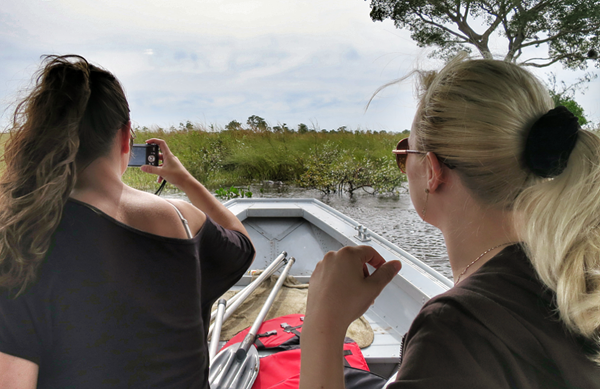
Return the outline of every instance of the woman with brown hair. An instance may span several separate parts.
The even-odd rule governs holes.
[[[20,388],[93,387],[208,387],[207,321],[211,304],[241,277],[253,260],[254,250],[243,224],[188,173],[163,140],[151,139],[146,142],[159,144],[163,154],[163,165],[159,167],[144,166],[142,170],[159,175],[186,193],[192,203],[169,201],[129,187],[120,180],[130,158],[132,138],[128,104],[120,84],[113,75],[78,56],[48,56],[30,95],[17,107],[11,132],[4,154],[5,169],[0,184],[0,387]]]
[[[563,107],[555,108],[543,84],[523,68],[503,61],[471,60],[459,56],[438,72],[421,72],[420,100],[409,138],[402,140],[394,151],[399,167],[407,174],[411,199],[422,219],[442,230],[456,286],[426,303],[404,338],[397,380],[387,388],[600,388],[600,153],[600,139],[597,134],[580,129],[576,117]],[[399,261],[385,262],[371,247],[359,246],[328,253],[311,276],[306,317],[302,335],[301,389],[343,388],[341,344],[348,324],[363,313],[400,268]],[[363,276],[364,262],[379,268],[370,276]]]

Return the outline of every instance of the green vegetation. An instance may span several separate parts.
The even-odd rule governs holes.
[[[551,72],[548,76],[547,87],[548,85],[549,92],[556,106],[564,106],[570,110],[578,119],[581,126],[591,124],[586,118],[584,110],[574,99],[575,93],[577,92],[583,94],[587,91],[589,83],[598,77],[597,74],[587,73],[576,82],[568,86],[564,81],[558,82],[555,74]]]
[[[340,148],[335,142],[328,140],[318,149],[308,155],[305,161],[306,169],[297,181],[301,187],[318,189],[325,193],[346,192],[352,193],[358,189],[368,188],[373,193],[393,193],[405,178],[399,171],[391,156],[374,157],[364,155],[360,156],[350,150]]]
[[[373,21],[393,20],[397,28],[410,30],[412,39],[421,47],[434,47],[433,56],[444,58],[451,57],[460,51],[475,49],[485,58],[493,58],[490,48],[490,41],[495,43],[494,51],[499,53],[500,45],[505,44],[504,60],[528,66],[543,67],[559,62],[565,67],[573,69],[586,69],[590,60],[595,61],[594,65],[599,66],[597,48],[600,43],[600,0],[580,0],[558,1],[532,0],[525,1],[507,0],[484,1],[480,0],[431,1],[413,0],[371,0],[371,17]],[[526,49],[542,47],[547,48],[547,55]],[[537,58],[520,58],[523,53],[535,55]],[[499,39],[490,39],[494,34]]]
[[[215,195],[219,198],[227,200],[235,198],[251,198],[253,193],[249,191],[249,187],[245,189],[243,188],[239,188],[232,186],[229,188],[220,188],[215,191]]]
[[[279,181],[320,190],[326,193],[345,191],[350,192],[363,188],[371,193],[393,193],[406,178],[400,173],[390,152],[400,138],[407,136],[407,132],[400,134],[372,131],[350,131],[343,127],[332,131],[309,129],[305,124],[300,124],[297,132],[288,128],[285,123],[271,128],[259,116],[251,116],[244,128],[238,121],[232,121],[222,130],[193,125],[189,122],[168,130],[161,129],[135,128],[137,139],[143,140],[155,137],[166,140],[171,150],[197,179],[211,189],[245,186],[266,181]],[[156,188],[156,177],[146,174],[135,168],[130,168],[124,175],[124,182],[141,189],[150,190]]]

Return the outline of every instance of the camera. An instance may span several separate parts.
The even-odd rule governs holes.
[[[144,165],[158,166],[159,162],[159,148],[157,144],[134,144],[131,151],[131,156],[129,161],[128,166],[137,167]]]

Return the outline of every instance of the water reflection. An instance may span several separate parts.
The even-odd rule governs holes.
[[[410,253],[450,279],[453,279],[447,256],[445,244],[441,233],[438,229],[422,221],[413,207],[407,192],[402,193],[398,196],[374,196],[367,193],[358,191],[352,196],[336,194],[324,195],[320,191],[295,188],[281,185],[271,185],[260,191],[260,187],[250,187],[254,197],[261,198],[316,198],[348,216]],[[170,193],[164,196],[180,197],[182,195]]]

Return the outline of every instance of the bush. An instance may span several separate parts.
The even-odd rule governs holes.
[[[333,142],[326,142],[320,150],[312,153],[306,164],[306,170],[299,178],[297,182],[300,187],[318,189],[324,193],[347,192],[351,194],[358,189],[371,188],[373,194],[388,193],[394,193],[401,183],[406,180],[405,175],[400,173],[394,161],[389,158],[381,158],[373,159],[365,156],[361,158],[354,155],[348,150],[340,150]]]

